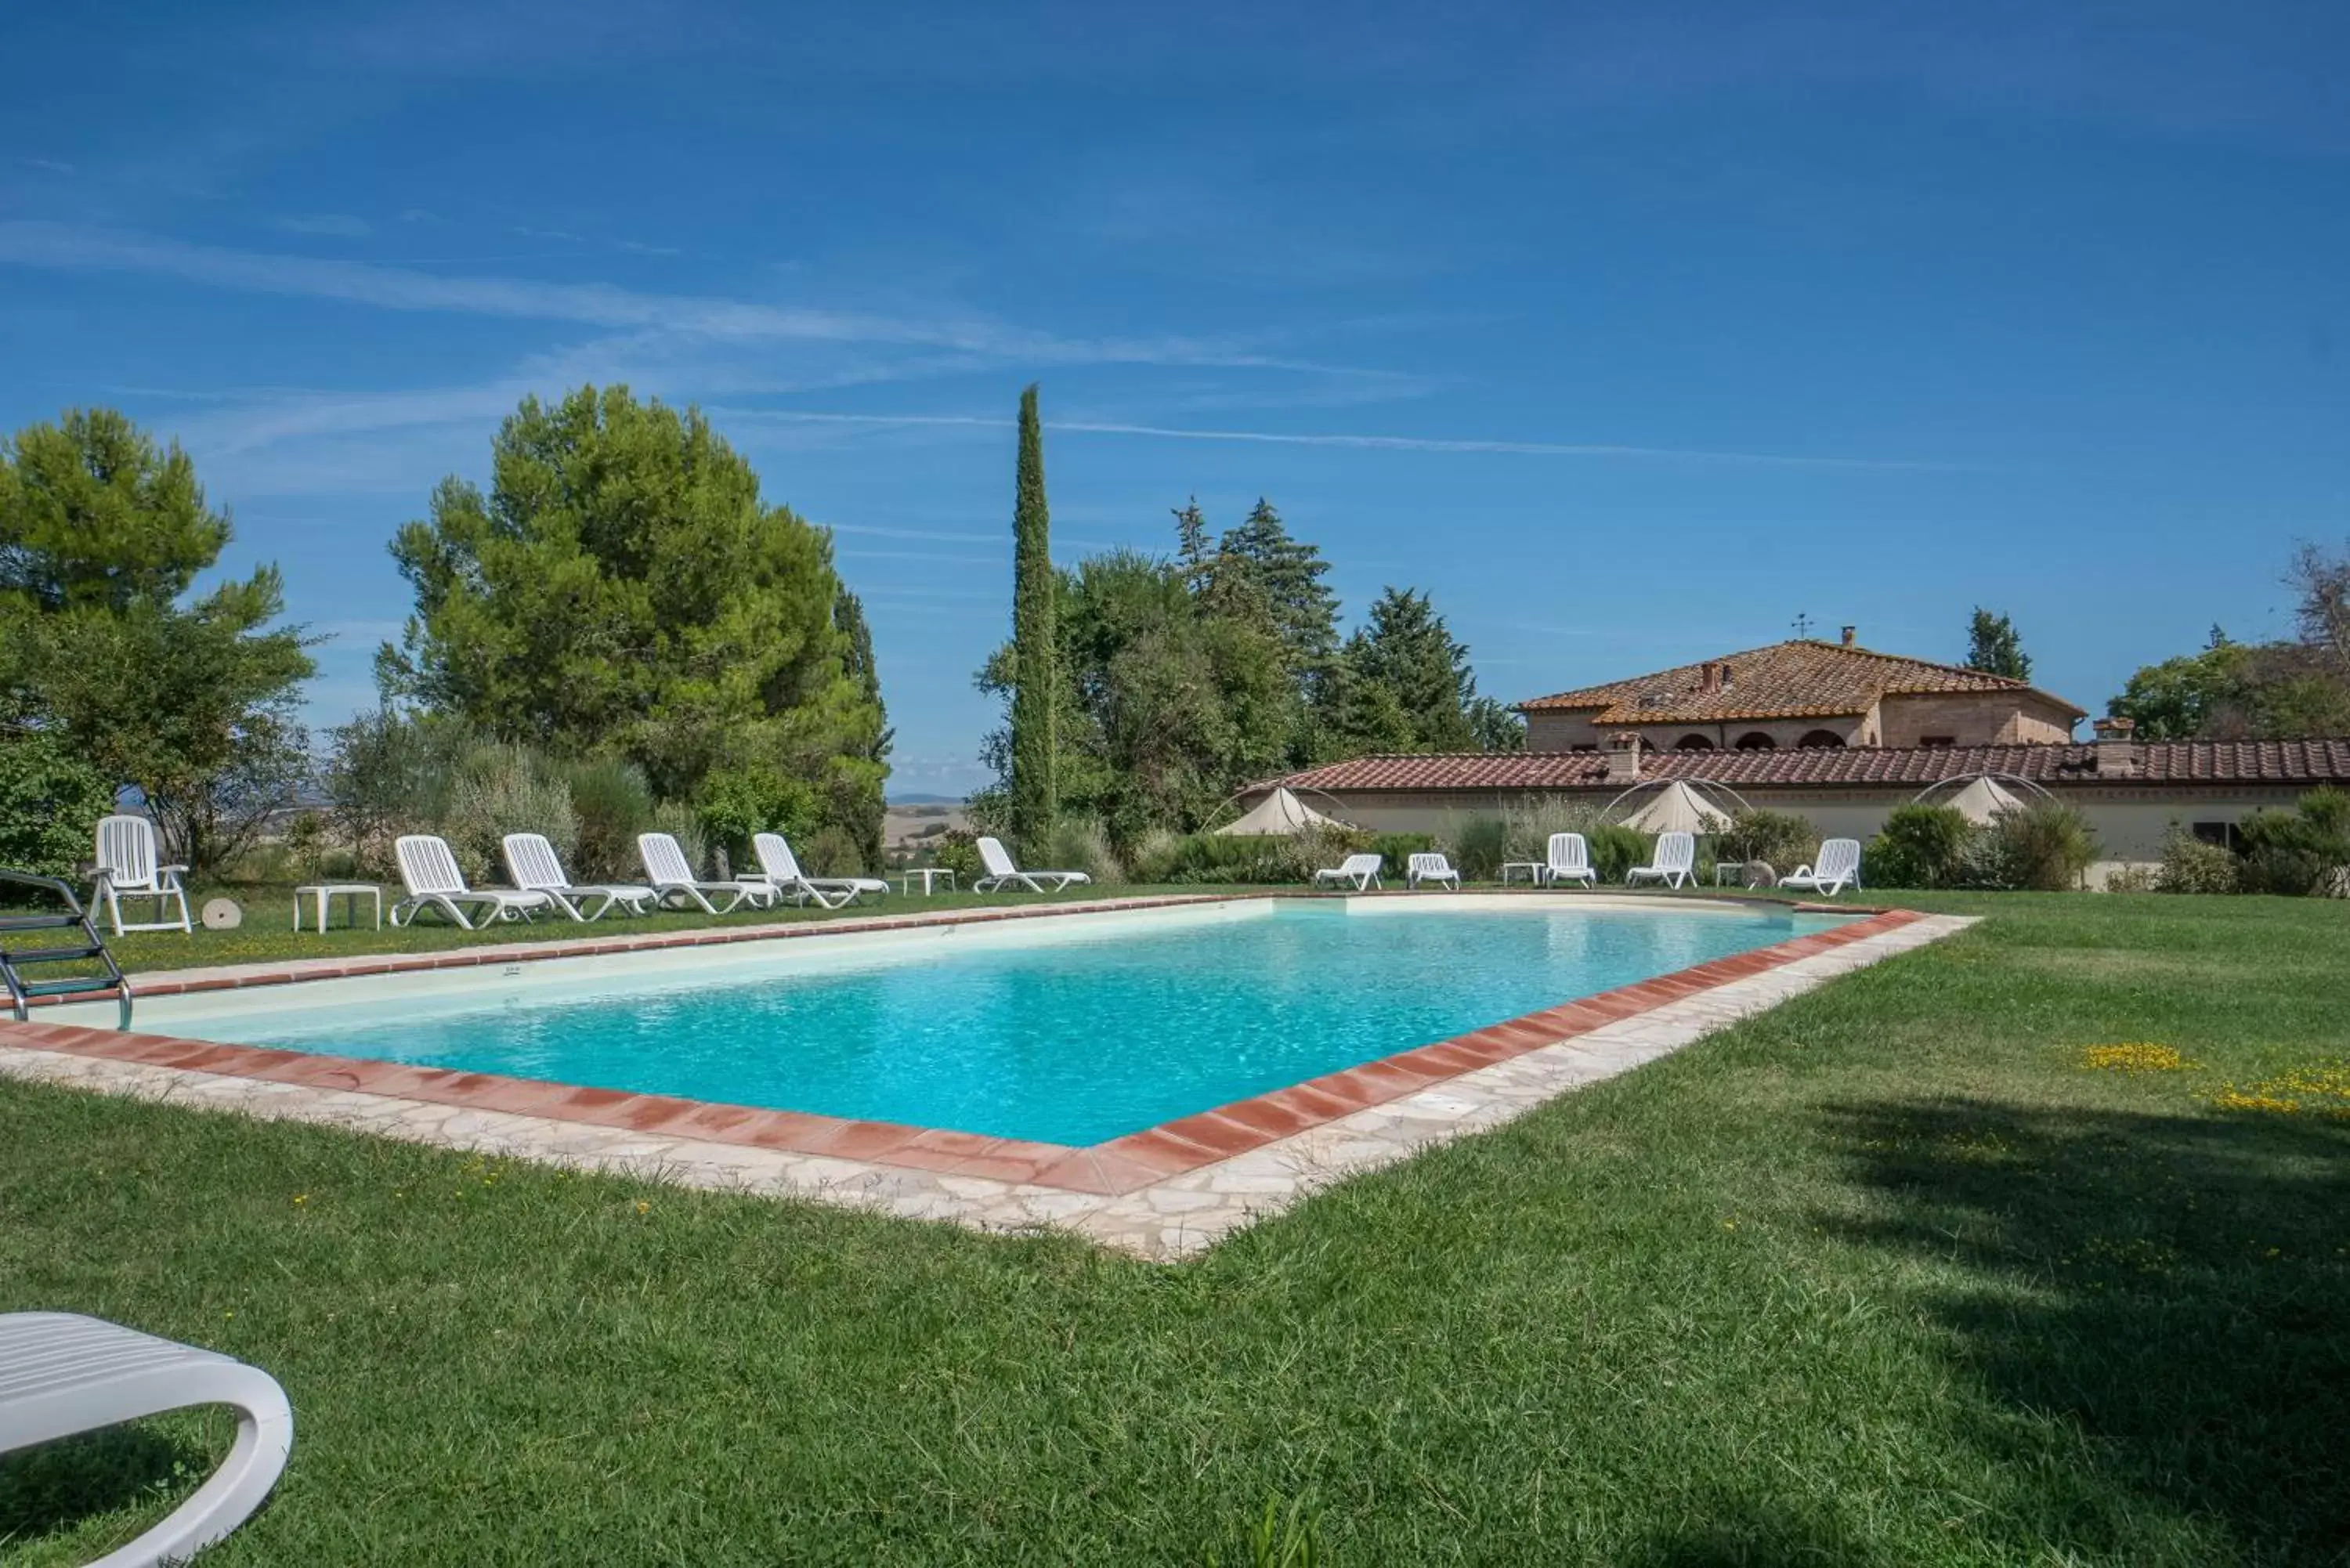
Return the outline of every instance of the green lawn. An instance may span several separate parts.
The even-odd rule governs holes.
[[[1203,1563],[1274,1499],[1317,1516],[1327,1563],[2227,1563],[2340,1561],[2350,1545],[2350,1099],[2312,1075],[2350,1059],[2350,905],[2272,900],[2018,895],[1908,901],[1991,914],[1973,932],[1866,971],[1512,1126],[1339,1188],[1180,1268],[1138,1264],[1065,1240],[992,1241],[951,1229],[502,1165],[329,1132],[0,1084],[0,1306],[83,1309],[226,1350],[272,1369],[294,1397],[300,1435],[275,1504],[216,1554],[232,1563]],[[150,1515],[224,1438],[218,1424],[184,1419],[0,1463],[0,1555],[28,1564],[73,1563]],[[2091,1045],[2167,1044],[2193,1066],[2129,1073],[2086,1065]],[[2231,1087],[2298,1110],[2229,1111],[2213,1103]]]

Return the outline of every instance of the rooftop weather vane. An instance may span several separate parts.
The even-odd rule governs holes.
[[[1798,639],[1808,639],[1811,635],[1811,620],[1807,613],[1800,612],[1792,623],[1792,627]]]

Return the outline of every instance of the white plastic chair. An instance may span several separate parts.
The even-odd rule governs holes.
[[[772,908],[779,899],[775,888],[763,879],[705,880],[696,877],[677,839],[669,833],[648,832],[638,836],[639,852],[656,896],[665,906],[677,899],[710,914],[724,914],[747,901],[755,908]],[[725,898],[723,906],[712,906],[711,894]]]
[[[799,899],[812,899],[827,909],[837,909],[866,895],[883,896],[889,892],[889,884],[880,878],[861,877],[809,877],[804,874],[786,838],[776,833],[754,833],[753,846],[763,878],[779,893]]]
[[[1459,872],[1451,867],[1446,856],[1439,852],[1419,852],[1409,856],[1407,869],[1407,889],[1416,889],[1424,882],[1431,882],[1457,892],[1461,889],[1461,879]]]
[[[237,1434],[221,1468],[158,1525],[93,1563],[91,1568],[147,1568],[185,1562],[230,1534],[262,1504],[285,1468],[294,1436],[293,1413],[283,1388],[266,1373],[226,1356],[79,1314],[57,1313],[0,1314],[0,1454],[191,1407],[228,1406],[237,1413]]]
[[[1017,867],[998,838],[983,836],[975,842],[986,874],[972,883],[973,891],[986,892],[1014,884],[1035,892],[1058,891],[1072,886],[1091,884],[1090,875],[1081,871],[1052,870],[1024,871]],[[1048,881],[1054,884],[1049,889],[1041,884]]]
[[[1326,882],[1348,884],[1359,892],[1380,885],[1384,865],[1383,857],[1376,853],[1361,853],[1347,856],[1339,867],[1318,869],[1314,873],[1313,885],[1319,886]]]
[[[569,880],[551,841],[543,835],[524,833],[505,835],[502,841],[503,857],[512,881],[519,890],[545,892],[555,905],[577,922],[593,921],[617,907],[630,914],[645,914],[654,897],[652,888],[638,885],[576,885]]]
[[[1659,834],[1650,866],[1631,867],[1627,874],[1627,885],[1636,885],[1644,881],[1661,880],[1669,888],[1684,887],[1693,880],[1695,872],[1695,838],[1690,833],[1676,831]]]
[[[546,891],[468,888],[447,842],[432,835],[408,835],[395,840],[396,859],[409,897],[393,906],[389,918],[395,928],[409,924],[425,909],[435,909],[464,930],[476,929],[463,910],[466,906],[491,921],[528,920],[538,911],[555,903]]]
[[[1817,867],[1804,865],[1779,882],[1778,887],[1809,890],[1833,898],[1847,886],[1856,889],[1861,888],[1861,844],[1854,838],[1833,838],[1822,843]]]
[[[1569,832],[1554,834],[1548,839],[1543,880],[1547,885],[1555,886],[1563,881],[1579,882],[1588,886],[1597,884],[1597,874],[1590,865],[1587,843],[1582,835]]]
[[[161,865],[153,824],[147,817],[125,814],[105,816],[97,826],[92,903],[104,902],[115,936],[130,931],[177,930],[192,933],[189,908],[181,876],[188,868],[182,865]],[[122,898],[152,900],[154,922],[125,924],[120,908]],[[177,903],[177,919],[170,918],[170,907]]]

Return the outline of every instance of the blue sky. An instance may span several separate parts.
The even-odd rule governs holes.
[[[1170,509],[1193,494],[1222,525],[1263,493],[1330,556],[1350,617],[1389,581],[1427,587],[1475,652],[1482,688],[1512,700],[1775,639],[1800,611],[1887,649],[1956,659],[1975,602],[2012,613],[2046,686],[2095,710],[2137,665],[2194,647],[2215,619],[2242,637],[2282,633],[2290,612],[2278,576],[2295,539],[2350,536],[2350,15],[2336,4],[1898,5],[775,6],[432,4],[12,8],[0,26],[0,425],[109,402],[185,443],[239,529],[232,563],[281,562],[294,615],[328,634],[311,716],[329,723],[371,701],[368,660],[409,607],[383,545],[444,473],[484,476],[492,431],[522,395],[611,380],[707,409],[778,500],[837,529],[841,570],[871,606],[905,791],[966,788],[991,712],[969,677],[1007,623],[1013,409],[1021,384],[1043,381],[1058,548],[1167,544]]]

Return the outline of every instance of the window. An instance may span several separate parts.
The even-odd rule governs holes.
[[[1709,751],[1714,749],[1714,742],[1705,735],[1692,732],[1682,737],[1676,742],[1675,750],[1686,752]]]
[[[2220,846],[2234,850],[2240,847],[2239,836],[2236,823],[2222,821],[2209,821],[2193,823],[2190,830],[2194,838],[2203,843]]]
[[[1775,749],[1775,743],[1768,733],[1761,732],[1751,732],[1739,738],[1735,743],[1737,749],[1743,751],[1766,751]]]
[[[1948,749],[1955,746],[1955,737],[1950,735],[1925,735],[1918,739],[1918,745],[1922,748],[1939,749]]]
[[[1840,735],[1827,730],[1815,730],[1805,734],[1797,742],[1798,748],[1824,749],[1842,748],[1846,742]]]

